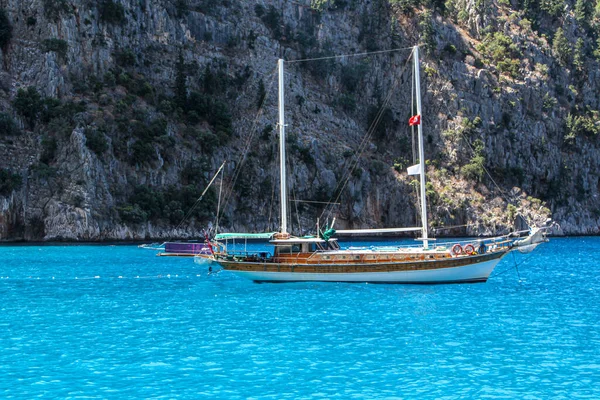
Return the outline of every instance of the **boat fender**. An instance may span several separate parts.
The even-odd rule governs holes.
[[[463,254],[463,249],[461,245],[457,243],[452,247],[451,251],[453,255],[459,255]]]
[[[464,248],[464,253],[468,255],[472,255],[475,254],[475,249],[473,245],[471,244],[467,244]]]

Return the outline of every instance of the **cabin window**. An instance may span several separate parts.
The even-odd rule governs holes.
[[[299,244],[292,244],[294,245],[278,246],[277,249],[277,253],[280,254],[284,254],[299,253],[301,249],[301,245]]]

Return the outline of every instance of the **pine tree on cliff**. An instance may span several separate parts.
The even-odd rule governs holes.
[[[12,27],[6,11],[3,7],[0,11],[0,47],[5,51],[12,37]]]
[[[587,10],[586,1],[584,0],[577,0],[575,4],[574,10],[574,14],[575,18],[580,25],[580,26],[585,27],[587,23]]]
[[[176,71],[175,85],[174,89],[175,95],[174,100],[177,107],[183,110],[186,110],[187,104],[187,87],[185,69],[185,65],[183,55],[181,50],[179,54],[177,63],[175,67]]]
[[[578,38],[573,55],[573,64],[577,71],[582,72],[584,71],[585,61],[584,49],[585,45],[584,41],[582,38]]]
[[[561,66],[566,67],[570,64],[572,52],[570,43],[566,37],[562,28],[558,28],[555,35],[552,48],[554,53],[559,62]]]

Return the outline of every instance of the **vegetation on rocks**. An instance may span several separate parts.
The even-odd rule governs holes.
[[[14,173],[7,169],[0,169],[0,196],[6,196],[10,195],[13,191],[21,189],[22,184],[22,178],[20,174]]]
[[[220,1],[125,2],[118,0],[42,0],[39,10],[0,8],[0,45],[4,62],[0,82],[0,156],[7,161],[0,175],[2,194],[15,193],[14,213],[25,208],[67,214],[71,206],[84,210],[92,237],[101,225],[103,234],[140,238],[152,231],[165,232],[183,220],[221,160],[230,159],[223,187],[227,221],[244,221],[240,229],[261,230],[271,226],[270,209],[277,207],[277,175],[266,165],[277,160],[276,89],[273,71],[277,57],[295,62],[286,65],[286,104],[291,187],[297,199],[327,201],[337,198],[338,224],[369,226],[410,225],[415,217],[413,178],[405,170],[414,163],[414,135],[405,122],[414,114],[406,52],[385,52],[358,57],[330,57],[422,45],[422,89],[426,151],[430,180],[426,189],[435,226],[470,224],[480,214],[484,224],[465,233],[488,234],[510,229],[516,215],[533,206],[540,220],[552,213],[571,233],[600,233],[593,209],[600,209],[599,113],[600,3],[577,0],[475,1],[449,0],[316,0],[256,3]],[[201,224],[213,219],[217,192],[211,190],[190,218]],[[294,224],[310,226],[325,207],[299,202]],[[27,173],[27,188],[18,180]],[[25,204],[19,189],[27,190]],[[86,201],[76,200],[85,191]],[[198,230],[188,223],[190,234]]]
[[[0,48],[5,49],[9,43],[12,38],[12,26],[9,19],[6,11],[4,8],[0,8]]]
[[[21,134],[21,131],[11,115],[4,113],[0,113],[0,135],[12,136]]]
[[[67,15],[71,12],[71,8],[67,0],[43,0],[43,5],[44,13],[47,18],[52,21],[56,21],[63,15]]]
[[[112,0],[101,0],[99,3],[99,7],[100,19],[104,22],[111,24],[123,24],[125,21],[125,11],[123,5]]]
[[[61,58],[65,58],[68,50],[68,46],[67,42],[61,39],[53,38],[45,39],[42,43],[45,52],[54,52],[58,54]]]

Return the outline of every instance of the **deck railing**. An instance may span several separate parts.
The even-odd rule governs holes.
[[[352,248],[356,253],[344,253],[344,248],[339,253],[335,250],[319,250],[309,253],[301,253],[279,254],[280,261],[297,264],[303,263],[320,264],[345,261],[349,263],[360,262],[376,263],[389,261],[400,262],[406,262],[431,261],[484,254],[505,251],[511,248],[514,241],[506,236],[495,238],[467,240],[444,242],[431,247],[429,252],[408,251],[404,253],[395,253],[400,248],[418,249],[418,246],[376,246]],[[237,250],[231,251],[226,251],[216,254],[218,258],[234,261],[261,262],[273,262],[274,258],[270,252],[244,251]],[[472,245],[475,251],[471,254],[453,254],[449,251],[455,244],[460,244],[464,247],[468,244]],[[482,242],[485,246],[485,253],[479,253],[479,247]]]

